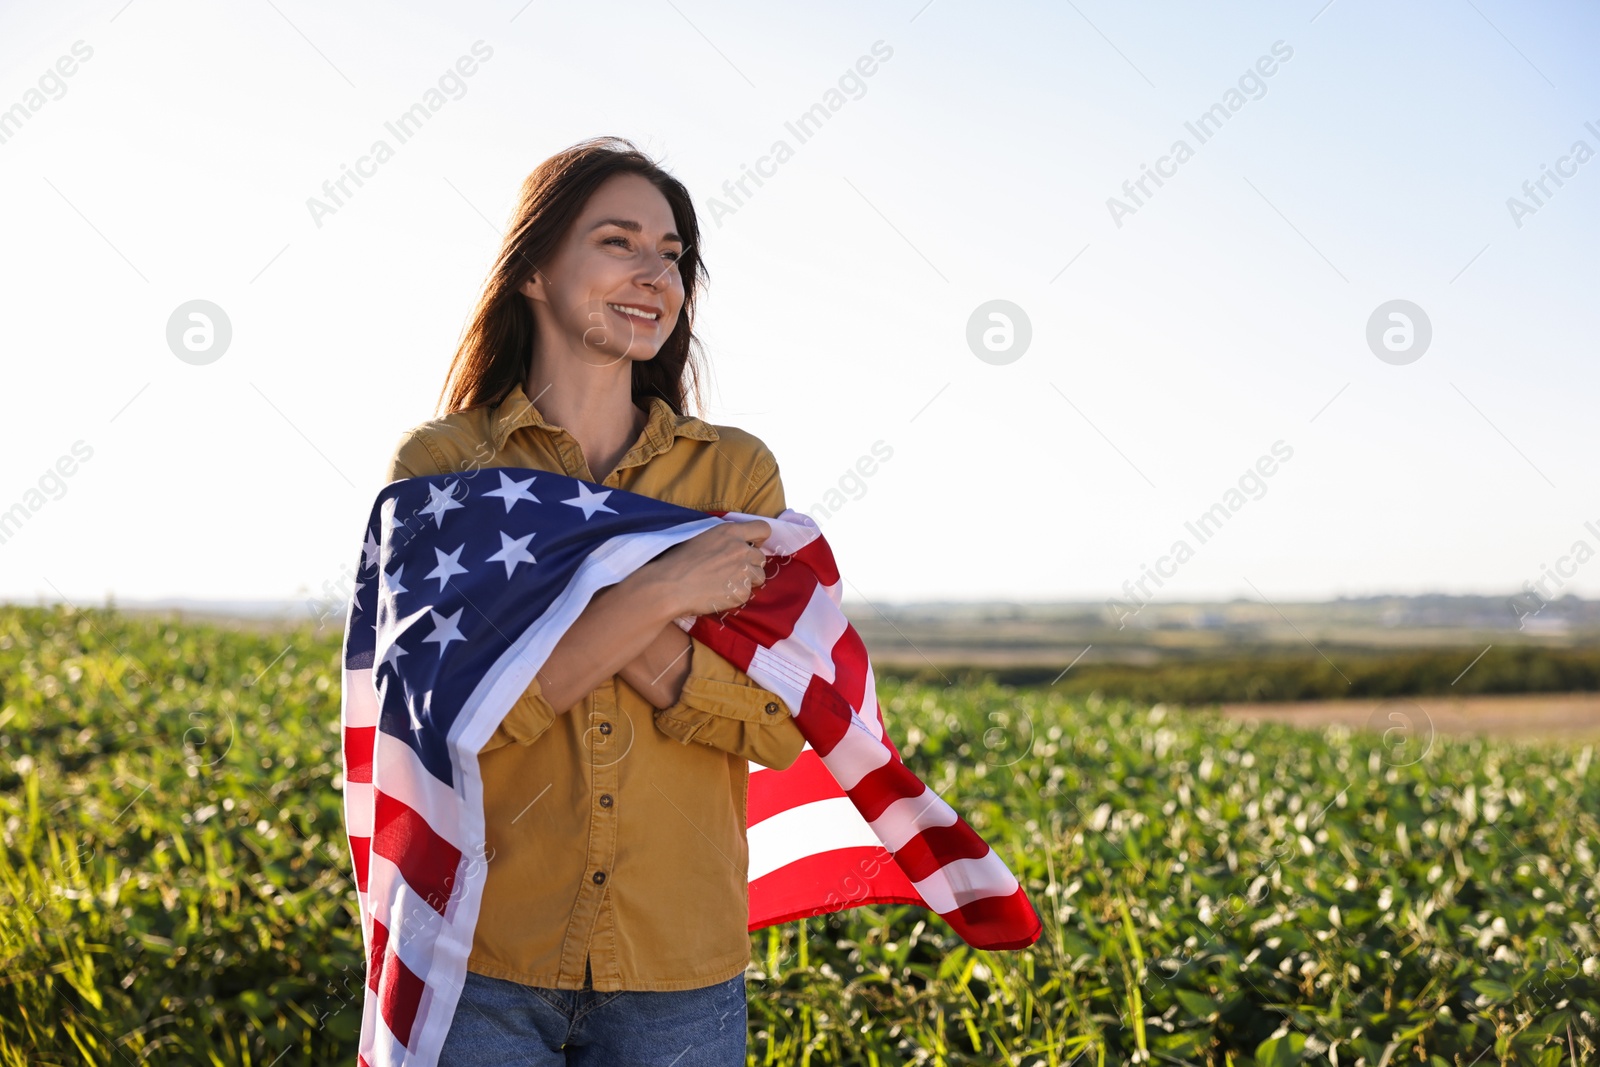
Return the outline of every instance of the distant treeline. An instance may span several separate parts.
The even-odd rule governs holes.
[[[1149,666],[1114,664],[1080,664],[1063,673],[1060,666],[993,668],[949,667],[882,667],[875,665],[876,674],[933,683],[970,683],[986,676],[999,684],[1047,688],[1074,696],[1099,691],[1105,697],[1190,704],[1457,695],[1600,691],[1600,649],[1551,649],[1522,646],[1493,646],[1474,663],[1475,652],[1447,648],[1397,652],[1327,647],[1301,655],[1274,651],[1205,659],[1172,660]]]

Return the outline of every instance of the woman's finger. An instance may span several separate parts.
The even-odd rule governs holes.
[[[751,520],[737,523],[749,543],[758,544],[768,538],[771,534],[771,525],[761,520]]]

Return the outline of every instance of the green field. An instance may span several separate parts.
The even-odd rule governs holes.
[[[1032,949],[994,954],[967,949],[935,915],[912,907],[862,908],[754,933],[749,979],[751,1064],[1288,1064],[1572,1064],[1600,1062],[1600,765],[1591,746],[1553,747],[1437,737],[1425,754],[1407,737],[1251,724],[1169,705],[980,683],[947,687],[885,677],[878,692],[907,764],[964,814],[1022,879],[1046,926]],[[252,633],[95,611],[0,607],[0,1064],[353,1064],[362,986],[361,944],[339,795],[339,637],[332,629]]]

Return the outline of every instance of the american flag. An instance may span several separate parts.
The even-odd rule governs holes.
[[[841,610],[841,583],[830,548],[811,518],[789,508],[776,518],[733,512],[703,512],[544,470],[497,467],[391,482],[373,505],[346,619],[341,716],[344,808],[367,958],[358,1066],[435,1065],[459,998],[480,906],[485,829],[478,753],[596,591],[619,581],[667,549],[725,521],[760,519],[771,525],[766,582],[738,609],[676,622],[788,704],[807,743],[795,763],[781,772],[751,763],[748,802],[750,929],[873,903],[907,903],[932,909],[974,948],[1013,949],[1034,944],[1043,926],[1008,866],[958,814],[905,766],[887,733],[866,649]]]

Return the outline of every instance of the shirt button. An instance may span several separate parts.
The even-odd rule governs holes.
[[[610,808],[613,803],[613,797],[609,794],[602,794],[599,799],[599,802],[602,807]]]
[[[604,721],[599,724],[599,729],[602,734],[610,734],[612,729],[611,725],[608,721]]]
[[[593,880],[595,884],[603,884],[606,878],[605,872],[601,871],[596,871],[593,875]]]
[[[765,710],[770,714],[774,714],[778,713],[780,709],[778,704],[774,702],[770,702],[766,704]]]

